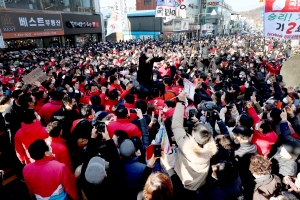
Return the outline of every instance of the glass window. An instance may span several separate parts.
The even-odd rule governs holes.
[[[144,5],[151,5],[152,1],[151,3],[152,0],[144,0]]]
[[[19,49],[25,50],[29,50],[37,48],[43,48],[43,39],[41,38],[34,38],[32,39],[15,39],[5,40],[6,45],[8,50],[21,50]]]
[[[10,1],[6,2],[6,6],[7,8],[20,9],[41,10],[57,11],[72,12],[92,12],[91,0],[12,0],[14,1]]]

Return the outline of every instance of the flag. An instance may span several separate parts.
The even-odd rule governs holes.
[[[115,1],[111,15],[107,23],[107,32],[106,36],[111,35],[109,34],[117,32],[123,30],[126,24],[127,18],[127,10],[125,0],[115,0]]]
[[[158,132],[156,136],[155,143],[157,144],[161,144],[161,147],[165,154],[169,154],[171,152],[171,148],[167,133],[164,123],[163,121]]]

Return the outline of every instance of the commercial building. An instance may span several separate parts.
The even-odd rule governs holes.
[[[36,48],[61,47],[70,46],[81,46],[89,42],[98,42],[102,40],[102,27],[103,25],[101,15],[95,13],[95,8],[92,6],[94,1],[86,0],[82,1],[72,0],[64,0],[58,1],[51,0],[45,1],[29,0],[17,0],[6,3],[6,10],[2,10],[0,13],[0,30],[4,39],[7,50],[29,49]]]
[[[144,10],[146,11],[141,11],[129,12],[127,16],[128,16],[128,20],[125,28],[122,33],[123,33],[123,40],[136,39],[146,39],[150,38],[159,39],[169,40],[170,39],[175,40],[179,40],[183,37],[186,37],[189,29],[189,23],[188,19],[177,18],[170,21],[166,23],[163,22],[163,18],[155,17],[155,10]]]
[[[217,0],[202,0],[203,3],[201,7],[202,11],[202,17],[201,15],[202,23],[203,24],[212,24],[213,26],[213,31],[211,31],[215,34],[230,34],[231,32],[230,28],[232,27],[231,24],[231,19],[232,7],[229,5],[223,0],[215,1]],[[201,33],[208,31],[206,30],[201,30],[202,32]]]

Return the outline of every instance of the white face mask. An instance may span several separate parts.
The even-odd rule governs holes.
[[[146,54],[146,55],[148,58],[153,56],[151,55],[153,54]]]
[[[119,81],[118,79],[117,84],[120,84],[120,80]]]
[[[153,76],[153,81],[156,81],[158,79],[154,77]]]
[[[267,80],[267,84],[271,84],[270,80]]]
[[[136,76],[137,74],[137,72],[135,72],[131,75]]]
[[[12,71],[15,71],[17,69],[13,68],[12,67]]]
[[[38,64],[41,66],[43,66],[45,64],[42,62]]]
[[[29,67],[26,67],[26,70],[29,70]]]
[[[261,69],[261,72],[264,73],[264,69]]]
[[[165,106],[162,111],[165,112],[169,111],[168,110]]]
[[[52,62],[56,61],[54,60],[56,59],[51,59]]]
[[[284,102],[282,103],[288,104],[288,99],[286,97],[282,100]]]
[[[243,78],[243,75],[239,75],[239,78]]]

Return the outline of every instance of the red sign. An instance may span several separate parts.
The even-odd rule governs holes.
[[[300,8],[300,0],[266,0],[265,8],[265,12],[299,12]]]

